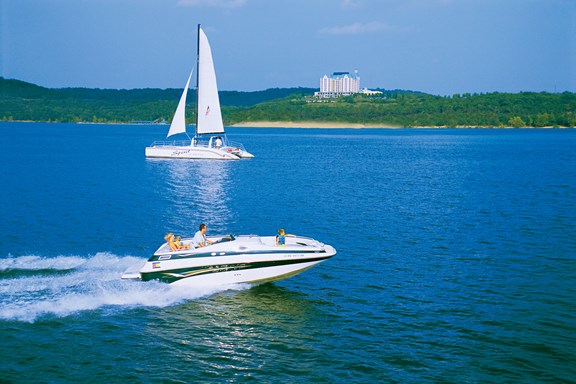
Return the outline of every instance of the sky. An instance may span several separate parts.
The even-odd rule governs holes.
[[[362,87],[413,90],[439,95],[499,92],[576,92],[576,0],[0,0],[0,76],[29,82],[51,88],[79,87],[129,89],[138,88],[182,88],[196,61],[196,42],[197,24],[201,24],[210,41],[220,90],[254,91],[271,88],[300,87],[318,88],[322,75],[338,71],[358,71]]]

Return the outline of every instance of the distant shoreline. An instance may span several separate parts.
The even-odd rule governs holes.
[[[230,91],[219,92],[222,112],[226,125],[232,127],[273,128],[384,129],[437,128],[490,128],[499,129],[512,128],[569,127],[576,128],[576,93],[570,92],[557,93],[537,92],[467,94],[457,94],[450,96],[431,95],[416,91],[402,90],[384,90],[381,96],[375,97],[358,95],[317,101],[310,96],[318,89],[297,87],[299,88],[277,88],[253,92]],[[18,80],[5,79],[0,76],[2,95],[0,102],[0,121],[75,122],[110,124],[125,124],[144,123],[168,120],[173,116],[176,101],[182,90],[174,89],[139,89],[127,90],[76,88],[55,89],[45,88]],[[188,121],[193,122],[193,112]]]
[[[291,121],[252,121],[226,125],[224,127],[233,128],[290,128],[313,129],[575,129],[571,127],[559,126],[530,127],[494,126],[412,126],[408,127],[385,124],[367,124],[319,121],[301,121],[297,122]],[[0,123],[33,123],[62,124],[97,125],[150,125],[167,126],[170,124],[164,123],[165,124],[152,123],[148,124],[129,122],[68,122],[46,121],[22,120],[16,120],[6,121],[0,120]]]
[[[227,125],[227,127],[238,128],[318,128],[339,129],[343,128],[352,129],[564,129],[570,127],[554,127],[550,126],[542,127],[513,127],[473,126],[423,126],[407,127],[385,124],[368,124],[346,123],[323,121],[301,121],[297,122],[291,121],[250,121]]]
[[[292,121],[250,121],[248,122],[243,122],[230,125],[230,127],[271,128],[353,128],[357,129],[368,128],[402,128],[404,127],[384,124],[370,124],[346,123],[323,121],[300,121],[296,122]]]

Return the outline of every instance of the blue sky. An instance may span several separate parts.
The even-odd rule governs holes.
[[[576,91],[576,0],[0,0],[0,76],[28,81],[47,87],[138,88],[182,88],[195,61],[197,24],[201,23],[211,42],[220,90],[248,91],[279,87],[319,87],[319,77],[335,71],[359,71],[362,87],[415,90],[435,94],[537,91]]]

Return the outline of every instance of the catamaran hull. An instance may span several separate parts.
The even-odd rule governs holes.
[[[146,147],[145,152],[146,157],[153,158],[170,158],[193,159],[227,160],[238,160],[241,158],[235,154],[224,149],[206,148],[202,147],[184,146],[153,146],[151,147]]]
[[[254,155],[244,150],[240,150],[238,153],[234,153],[241,158],[254,158]]]

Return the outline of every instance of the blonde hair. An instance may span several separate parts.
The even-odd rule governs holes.
[[[285,235],[285,233],[284,229],[279,229],[278,232],[279,235]]]

